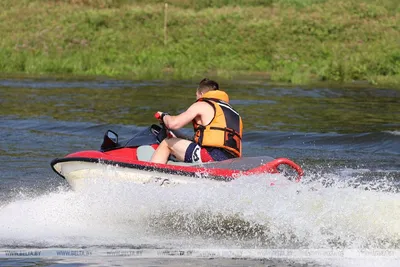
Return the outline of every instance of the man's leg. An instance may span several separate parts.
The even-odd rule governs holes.
[[[156,163],[161,163],[165,164],[167,161],[171,151],[170,150],[166,141],[169,139],[164,139],[160,144],[153,154],[151,160],[151,162]]]
[[[167,138],[169,139],[164,139],[160,144],[156,151],[154,153],[152,157],[151,162],[157,163],[161,163],[165,164],[168,160],[169,155],[172,154],[180,161],[184,161],[185,153],[188,147],[192,142],[188,140],[177,138]]]
[[[192,142],[193,141],[191,141],[184,139],[176,138],[172,138],[167,141],[167,142],[171,151],[171,152],[178,160],[183,162],[185,159],[185,154],[187,149]]]

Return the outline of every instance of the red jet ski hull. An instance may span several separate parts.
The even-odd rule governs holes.
[[[168,180],[168,183],[180,183],[195,182],[202,178],[206,178],[213,181],[230,181],[239,177],[267,173],[281,173],[281,166],[285,165],[294,170],[296,174],[293,180],[299,182],[303,174],[301,167],[292,161],[286,158],[282,158],[274,159],[268,156],[260,157],[246,157],[230,159],[224,161],[193,164],[194,163],[173,162],[169,161],[167,165],[148,162],[154,150],[158,145],[154,139],[159,132],[160,128],[154,125],[135,136],[122,146],[118,141],[118,137],[114,132],[116,140],[115,142],[108,138],[109,130],[106,134],[100,151],[83,151],[70,154],[63,158],[56,158],[51,163],[53,170],[58,174],[67,180],[70,185],[75,189],[82,186],[84,180],[103,177],[106,172],[112,171],[109,175],[141,183]],[[143,153],[147,149],[147,156],[144,160]]]

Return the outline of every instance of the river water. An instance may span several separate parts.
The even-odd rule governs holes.
[[[244,156],[257,156],[288,157],[303,167],[305,175],[301,183],[277,187],[267,187],[265,181],[270,175],[244,177],[219,187],[201,186],[158,187],[142,185],[114,183],[106,178],[85,191],[73,192],[66,182],[52,171],[49,164],[52,159],[76,151],[99,148],[106,129],[113,129],[125,138],[155,122],[153,115],[158,110],[174,114],[184,111],[195,99],[196,82],[134,81],[110,80],[6,79],[2,78],[0,85],[0,266],[115,266],[119,265],[168,266],[400,266],[400,90],[376,88],[361,85],[354,87],[321,86],[295,87],[270,84],[264,81],[221,81],[220,86],[230,94],[232,104],[242,115],[244,122]],[[86,253],[90,251],[91,255],[68,255],[53,257],[6,256],[5,251],[24,252],[40,251],[44,255],[58,249]],[[190,257],[169,257],[159,252],[163,250],[193,252]],[[327,250],[338,254],[334,256],[321,255]],[[135,257],[136,253],[148,253],[149,257]],[[115,257],[110,257],[109,250],[120,254]],[[293,257],[291,253],[300,253],[304,257]],[[370,252],[367,256],[359,253],[365,250]]]

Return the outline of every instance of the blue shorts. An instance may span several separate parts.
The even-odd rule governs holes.
[[[225,150],[220,148],[208,147],[201,147],[197,144],[195,143],[191,143],[188,147],[185,153],[184,163],[185,162],[190,163],[200,163],[216,161],[220,161],[228,159],[233,158],[235,157]]]

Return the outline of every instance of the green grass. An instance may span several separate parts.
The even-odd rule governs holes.
[[[220,76],[226,78],[242,75],[255,75],[265,77],[277,82],[289,82],[298,84],[321,81],[349,82],[355,80],[366,80],[373,84],[400,85],[400,9],[398,0],[248,0],[170,0],[168,11],[168,44],[164,45],[163,25],[164,17],[164,1],[150,0],[57,0],[2,0],[0,4],[0,36],[0,72],[10,74],[21,73],[31,75],[99,75],[129,77],[136,79],[179,79],[198,78],[204,75]]]

